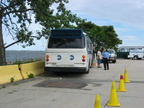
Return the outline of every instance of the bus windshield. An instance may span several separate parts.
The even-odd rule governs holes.
[[[54,29],[56,30],[52,30],[51,33],[49,40],[48,47],[49,48],[82,48],[86,47],[84,45],[85,42],[83,41],[85,40],[83,35],[83,31],[80,29]]]

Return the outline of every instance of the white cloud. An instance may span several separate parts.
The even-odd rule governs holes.
[[[135,36],[122,36],[123,41],[124,40],[133,41],[134,40],[135,41],[139,39]]]
[[[70,2],[67,6],[72,12],[83,18],[85,18],[89,20],[87,21],[91,21],[94,23],[101,26],[104,25],[113,25],[116,32],[121,40],[123,40],[123,44],[121,45],[143,45],[144,43],[144,21],[143,22],[144,18],[143,12],[144,8],[144,1],[142,0],[124,0],[126,1],[120,0],[69,0]]]
[[[114,28],[118,33],[123,32],[130,31],[130,29],[128,28],[124,28],[116,27]]]
[[[110,1],[104,0],[68,0],[71,2],[67,5],[68,9],[72,10],[73,13],[76,13],[81,16],[85,16],[94,18],[99,19],[99,18],[104,19],[112,19],[114,21],[120,22],[129,25],[139,27],[140,29],[144,29],[144,24],[143,19],[144,21],[144,15],[142,14],[144,9],[144,1],[142,0],[136,0],[138,1],[132,0],[121,1],[115,0],[108,0]]]
[[[118,46],[143,46],[144,44],[143,45],[144,41],[139,38],[140,37],[134,36],[120,36],[121,41],[122,39],[123,44]]]

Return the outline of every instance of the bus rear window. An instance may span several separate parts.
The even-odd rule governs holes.
[[[54,38],[50,37],[49,39],[48,48],[84,48],[84,37],[80,38]]]

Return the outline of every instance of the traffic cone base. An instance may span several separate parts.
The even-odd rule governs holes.
[[[119,92],[126,92],[128,90],[116,90]]]
[[[115,104],[113,103],[108,103],[107,106],[117,106],[115,107],[120,106],[120,103]]]

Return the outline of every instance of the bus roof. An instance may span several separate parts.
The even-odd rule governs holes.
[[[54,29],[52,30],[51,31],[51,37],[56,38],[82,38],[83,30],[81,29]]]

